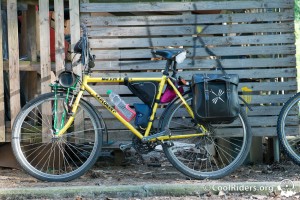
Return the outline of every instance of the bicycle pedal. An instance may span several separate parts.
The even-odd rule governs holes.
[[[130,149],[132,146],[132,144],[120,144],[119,147],[121,151],[124,151]]]
[[[147,142],[152,139],[154,139],[161,136],[170,135],[171,133],[170,129],[166,129],[163,131],[158,133],[145,137],[144,137],[141,139],[143,143]]]
[[[170,141],[167,141],[163,143],[165,145],[169,147],[175,146],[174,145],[174,143]]]

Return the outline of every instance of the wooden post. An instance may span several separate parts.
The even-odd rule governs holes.
[[[20,33],[21,31],[19,38],[20,36],[19,52],[20,56],[22,57],[27,55],[27,11],[22,11],[22,15],[21,28]]]
[[[27,17],[27,53],[31,61],[37,61],[37,51],[36,32],[36,10],[35,6],[31,5],[28,6]]]
[[[79,4],[78,0],[71,0],[69,1],[70,15],[70,23],[71,41],[71,51],[73,51],[75,45],[80,38],[80,28],[79,9]],[[74,72],[79,75],[81,76],[81,65],[78,65],[78,66],[74,68]],[[77,57],[73,59],[73,63],[72,64],[78,60],[79,55],[77,55]],[[73,52],[71,57],[73,58],[74,54]]]
[[[10,100],[11,122],[11,127],[13,124],[14,120],[20,109],[20,84],[19,63],[19,51],[18,32],[18,28],[17,7],[17,0],[7,0],[7,15],[8,31],[8,35],[9,57],[9,69],[10,91]]]
[[[40,36],[40,50],[41,78],[41,94],[46,93],[51,91],[49,85],[51,81],[51,73],[50,52],[50,39],[49,18],[49,0],[39,0],[39,16]]]
[[[57,77],[59,73],[64,70],[65,51],[64,36],[64,2],[60,0],[54,0],[55,21],[55,53],[56,71],[56,75]]]
[[[3,68],[3,59],[2,42],[2,20],[1,3],[0,5],[0,82],[1,80],[0,89],[0,142],[5,142],[5,115],[4,98],[4,85]]]
[[[40,55],[40,23],[39,12],[36,12],[36,27],[35,25],[36,31],[36,40],[37,54]]]
[[[51,81],[51,73],[50,52],[50,39],[49,18],[49,0],[39,0],[39,13],[40,35],[40,47],[41,79],[41,94],[46,93],[51,91],[51,89],[49,85]],[[42,111],[43,115],[42,118],[46,118],[48,117],[44,115],[51,115],[51,106],[49,103],[49,105],[45,105],[42,107]],[[43,142],[47,142],[47,128],[48,126],[43,123],[42,126],[42,140]],[[42,120],[43,122],[46,120]]]
[[[78,41],[80,38],[80,27],[79,8],[79,1],[77,0],[71,0],[69,1],[70,15],[70,23],[71,43],[71,51],[73,51],[75,45]],[[74,123],[75,132],[79,132],[84,130],[84,116],[82,112],[81,112],[76,115],[76,117]],[[82,76],[81,65],[82,64],[78,64],[77,66],[73,68],[74,73],[75,73],[80,76]],[[74,63],[78,60],[79,56],[78,54],[72,61]],[[74,56],[74,53],[72,53],[71,58],[75,57]],[[77,140],[76,143],[81,142]],[[82,131],[82,136],[84,137],[83,133]]]
[[[262,141],[262,137],[254,137],[253,136],[252,141],[250,152],[250,161],[254,163],[262,163],[263,159]]]
[[[27,41],[26,39],[27,45],[27,55],[30,60],[36,62],[37,60],[37,52],[36,33],[36,9],[34,5],[30,5],[28,6],[26,23],[27,25],[27,32],[26,30],[27,36]],[[26,89],[27,99],[30,100],[34,98],[37,93],[37,72],[33,71],[31,72],[27,72],[26,75]]]

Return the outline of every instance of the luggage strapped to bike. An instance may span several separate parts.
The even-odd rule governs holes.
[[[234,121],[238,115],[240,111],[239,99],[242,100],[249,109],[252,110],[246,101],[238,95],[238,88],[239,78],[237,74],[227,74],[222,65],[219,59],[216,59],[217,65],[216,69],[221,70],[222,74],[194,74],[192,78],[192,82],[191,86],[193,95],[192,108],[194,112],[196,122],[206,122],[219,123],[221,122],[230,123]],[[217,56],[208,48],[207,48],[202,39],[199,37],[200,42],[202,43],[205,48],[206,52],[213,56]]]

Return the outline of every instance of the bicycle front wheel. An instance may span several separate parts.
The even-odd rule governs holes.
[[[184,174],[192,178],[199,179],[216,179],[227,175],[241,165],[247,156],[251,145],[252,135],[245,112],[242,109],[238,117],[233,123],[227,124],[202,124],[208,131],[205,136],[192,137],[181,139],[177,139],[169,143],[164,144],[163,147],[165,154],[174,167]],[[178,98],[172,105],[167,108],[166,112],[162,117],[161,129],[169,128],[172,135],[179,135],[201,133],[202,131],[200,128],[189,115],[182,101]],[[192,100],[191,93],[184,96],[187,103],[191,105]]]
[[[15,157],[24,170],[33,176],[41,180],[48,181],[68,181],[76,178],[80,176],[90,168],[96,161],[100,153],[102,142],[102,129],[100,121],[92,106],[83,100],[80,101],[76,117],[81,116],[81,120],[75,119],[73,123],[66,132],[61,136],[56,136],[55,132],[62,128],[70,115],[67,110],[67,106],[65,102],[65,97],[62,93],[57,95],[56,101],[53,93],[48,93],[40,96],[26,104],[16,118],[14,124],[12,132],[12,146]]]
[[[297,93],[297,94],[288,100],[282,108],[278,118],[277,125],[277,134],[282,147],[284,151],[296,164],[300,165],[300,93]]]

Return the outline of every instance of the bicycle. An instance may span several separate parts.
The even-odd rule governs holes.
[[[27,103],[21,110],[14,122],[12,133],[12,146],[15,157],[26,172],[40,180],[47,181],[70,181],[84,174],[98,159],[102,146],[102,136],[107,130],[104,120],[98,110],[83,98],[83,93],[87,92],[134,134],[133,141],[136,150],[144,153],[156,150],[157,145],[161,145],[164,152],[170,163],[178,170],[187,176],[194,179],[216,179],[228,175],[243,163],[249,151],[252,138],[250,127],[245,113],[242,109],[236,120],[230,124],[214,124],[206,123],[200,124],[195,122],[193,112],[191,108],[192,94],[190,88],[182,94],[177,87],[177,65],[176,58],[185,50],[157,50],[153,53],[166,58],[166,66],[161,77],[134,78],[96,77],[91,77],[94,57],[90,55],[86,27],[82,26],[83,32],[80,42],[81,63],[84,68],[82,78],[69,71],[62,72],[58,77],[58,81],[51,85],[52,93],[43,94]],[[131,83],[148,81],[155,82],[159,85],[154,104],[151,108],[151,114],[145,130],[135,127],[121,117],[119,113],[88,85],[92,83],[124,83],[125,80]],[[168,104],[160,118],[157,127],[152,126],[163,90],[167,84],[175,91],[177,97]],[[174,71],[171,76],[168,71]]]
[[[291,97],[287,102],[286,102],[282,108],[278,117],[277,126],[277,134],[281,145],[285,153],[292,159],[294,163],[300,165],[300,145],[299,141],[300,127],[300,92]]]

